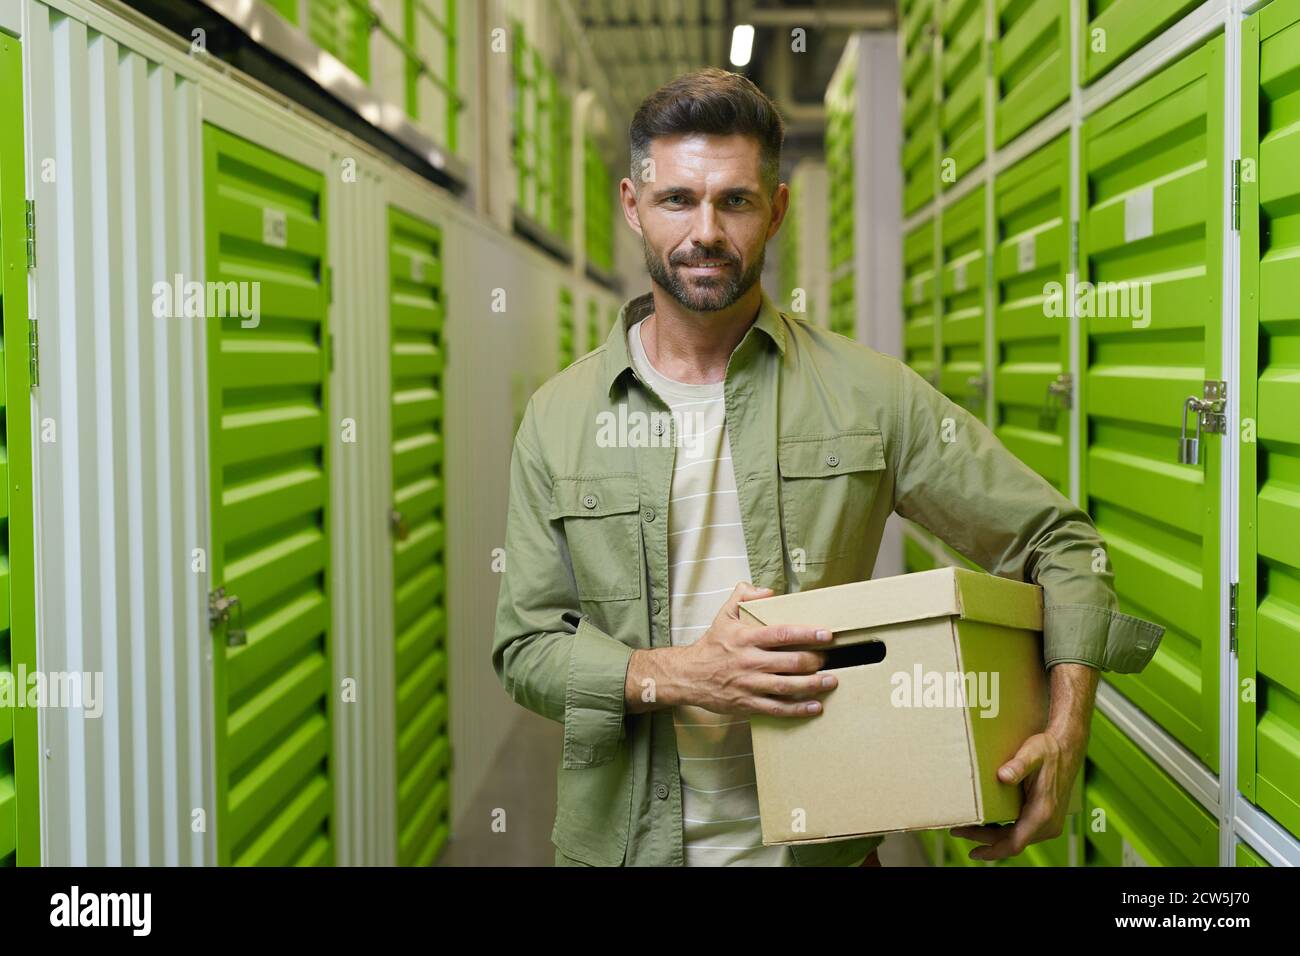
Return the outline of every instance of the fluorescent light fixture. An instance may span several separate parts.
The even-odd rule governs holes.
[[[755,31],[753,26],[749,24],[739,24],[734,27],[730,52],[730,63],[737,67],[743,67],[749,64],[751,57]]]

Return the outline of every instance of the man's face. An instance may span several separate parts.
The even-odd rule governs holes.
[[[740,135],[722,136],[690,134],[653,140],[650,150],[654,174],[653,181],[640,183],[640,196],[633,195],[630,181],[624,181],[624,207],[631,223],[640,226],[647,269],[652,279],[690,311],[713,312],[728,308],[757,282],[763,268],[766,243],[777,230],[788,203],[788,189],[783,183],[771,197],[761,184],[760,145],[755,138]]]

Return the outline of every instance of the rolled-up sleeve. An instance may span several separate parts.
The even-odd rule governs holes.
[[[593,767],[613,759],[624,733],[624,690],[631,647],[606,634],[583,618],[562,525],[549,519],[552,500],[552,478],[540,453],[536,422],[531,402],[516,438],[511,466],[504,569],[499,593],[492,656],[494,669],[510,696],[523,707],[564,724],[563,765],[567,768]]]
[[[1142,670],[1155,653],[1163,633],[1162,627],[1120,612],[1105,543],[1089,517],[1002,445],[986,426],[907,367],[900,364],[893,449],[895,511],[937,535],[960,554],[995,575],[1037,583],[1045,590],[1044,657],[1046,666],[1071,661],[1110,671],[1130,673]]]

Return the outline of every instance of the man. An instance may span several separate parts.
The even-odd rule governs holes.
[[[1099,669],[1139,671],[1154,654],[1162,630],[1119,613],[1102,542],[1088,518],[1001,446],[985,427],[896,360],[778,312],[758,284],[766,244],[781,226],[790,196],[777,175],[784,127],[773,104],[747,79],[716,69],[674,79],[640,105],[631,126],[632,177],[620,186],[625,220],[642,238],[653,291],[626,304],[606,343],[539,388],[529,403],[514,446],[506,547],[509,563],[500,591],[493,659],[499,676],[516,702],[564,724],[554,841],[559,865],[874,865],[878,837],[791,848],[761,846],[748,716],[763,713],[804,721],[835,705],[833,673],[821,673],[822,655],[807,649],[831,638],[821,627],[747,627],[737,616],[741,600],[870,578],[886,518],[894,511],[916,521],[995,574],[1038,583],[1045,589],[1044,663],[1050,668],[1050,722],[1000,770],[1001,780],[1025,784],[1023,816],[1012,826],[959,828],[955,835],[978,840],[975,859],[1001,859],[1061,832],[1069,791],[1083,761]]]

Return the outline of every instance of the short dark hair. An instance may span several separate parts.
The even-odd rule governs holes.
[[[661,137],[693,133],[752,136],[760,142],[762,183],[771,194],[778,185],[780,155],[784,137],[784,124],[774,103],[752,82],[742,75],[715,68],[708,68],[677,77],[648,96],[638,107],[630,125],[631,179],[639,191],[644,160],[649,156],[651,140]]]

